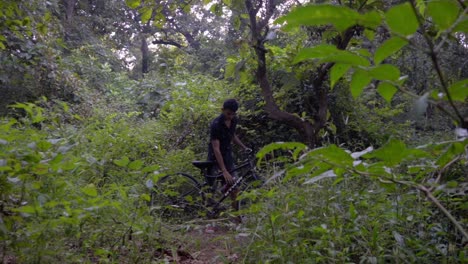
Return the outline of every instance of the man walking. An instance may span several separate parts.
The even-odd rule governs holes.
[[[230,171],[234,168],[234,161],[232,151],[232,141],[246,151],[252,151],[243,144],[236,134],[237,119],[236,112],[238,109],[238,102],[234,99],[228,99],[223,103],[222,112],[218,117],[213,120],[210,126],[210,138],[208,154],[208,160],[216,162],[217,166],[212,166],[211,175],[215,175],[218,169],[222,171],[224,181],[229,188],[235,181],[234,179],[235,174]],[[238,191],[234,190],[231,194],[232,205],[235,210],[238,210],[238,205],[236,201],[237,197]]]

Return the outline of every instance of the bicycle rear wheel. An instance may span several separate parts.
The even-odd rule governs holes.
[[[165,220],[182,221],[195,218],[199,216],[203,208],[204,198],[200,183],[190,175],[183,173],[176,173],[178,174],[167,175],[159,180],[153,190],[151,200],[152,211]]]

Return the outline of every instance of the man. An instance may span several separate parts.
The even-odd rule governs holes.
[[[215,175],[218,169],[222,171],[224,181],[227,185],[227,187],[231,186],[235,181],[233,176],[230,171],[234,168],[234,161],[232,151],[232,141],[246,151],[252,151],[243,144],[236,134],[236,129],[237,123],[236,112],[238,109],[238,102],[234,99],[229,99],[224,102],[221,115],[213,120],[210,126],[210,138],[208,154],[208,160],[212,161],[216,161],[217,166],[212,166],[211,175]],[[233,209],[237,210],[238,206],[236,202],[238,191],[232,191],[231,196]]]

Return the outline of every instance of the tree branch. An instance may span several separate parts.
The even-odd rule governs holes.
[[[423,35],[429,47],[429,56],[433,64],[437,74],[443,90],[446,94],[450,105],[454,111],[457,117],[460,124],[463,128],[468,128],[468,121],[465,120],[455,105],[451,95],[448,89],[448,85],[446,80],[443,74],[435,49],[434,44],[431,39],[428,35],[426,31],[423,31]],[[410,1],[413,12],[417,19],[420,27],[424,26],[421,18],[418,14],[414,0]]]
[[[254,7],[251,0],[245,0],[245,4],[249,17],[251,32],[251,43],[255,51],[257,59],[256,79],[261,89],[262,96],[265,101],[265,104],[264,108],[269,117],[273,119],[284,123],[296,129],[301,135],[306,143],[311,146],[315,145],[315,141],[310,135],[314,135],[312,125],[309,121],[301,119],[298,115],[295,115],[280,109],[278,105],[276,104],[271,85],[268,79],[266,60],[266,55],[267,51],[264,46],[264,40],[265,36],[262,36],[262,32],[268,24],[264,22],[269,20],[274,11],[274,7],[272,0],[268,0],[270,3],[270,7],[268,13],[262,23],[257,23],[256,17],[259,9]]]
[[[158,39],[156,40],[155,40],[151,43],[158,45],[169,45],[174,46],[178,48],[182,48],[185,47],[180,44],[174,41],[170,40],[162,40]]]

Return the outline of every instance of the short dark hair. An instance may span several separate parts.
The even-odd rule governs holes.
[[[239,107],[238,102],[234,99],[229,99],[225,101],[224,101],[223,105],[223,109],[228,109],[234,112],[236,112],[237,111]]]

